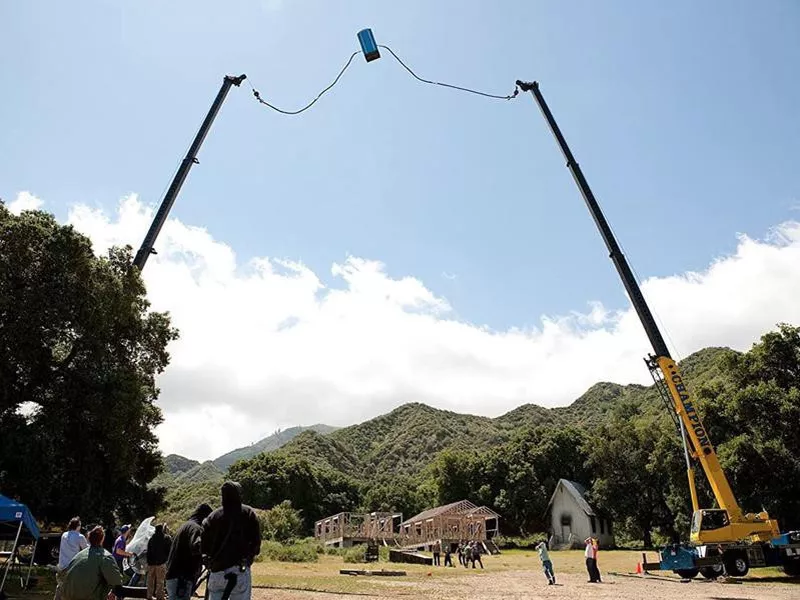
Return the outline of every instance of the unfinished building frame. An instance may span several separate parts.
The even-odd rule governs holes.
[[[361,513],[342,512],[322,519],[315,522],[315,538],[326,545],[336,547],[348,547],[358,544],[366,543],[371,540],[387,545],[395,542],[403,517],[402,513],[381,512]]]
[[[438,542],[454,549],[460,542],[473,541],[480,543],[486,552],[496,553],[497,549],[491,540],[498,534],[500,515],[485,506],[478,506],[466,500],[428,509],[403,522],[402,514],[385,512],[359,513],[342,512],[315,522],[315,538],[327,545],[337,547],[347,547],[372,541],[405,549],[430,549]]]
[[[411,547],[428,548],[437,542],[453,546],[463,541],[475,541],[483,544],[488,553],[492,550],[490,541],[499,533],[499,514],[484,506],[478,506],[466,500],[463,500],[427,510],[401,523],[398,541],[402,547]]]

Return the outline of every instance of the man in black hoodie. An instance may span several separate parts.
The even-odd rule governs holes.
[[[250,567],[254,559],[260,553],[261,539],[259,524],[254,510],[249,506],[242,504],[241,488],[238,483],[228,481],[224,483],[221,489],[222,507],[211,513],[203,522],[203,532],[201,544],[203,554],[207,557],[210,574],[207,586],[208,592],[208,600],[251,600],[251,578]]]
[[[201,538],[202,534],[202,522],[212,512],[212,508],[207,504],[203,503],[198,506],[188,520],[179,527],[175,534],[167,562],[166,580],[167,594],[170,600],[190,600],[194,586],[202,570]]]

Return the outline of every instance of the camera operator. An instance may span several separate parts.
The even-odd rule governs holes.
[[[221,489],[222,507],[212,512],[203,522],[203,531],[201,545],[203,554],[207,557],[207,562],[210,573],[207,586],[208,592],[208,600],[251,600],[251,577],[250,566],[260,551],[261,539],[259,524],[254,510],[249,506],[242,504],[241,488],[238,483],[228,481],[224,483]]]

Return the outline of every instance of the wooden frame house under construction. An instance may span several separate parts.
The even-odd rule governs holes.
[[[463,500],[427,510],[401,523],[397,543],[404,548],[430,549],[436,542],[441,542],[443,547],[448,544],[454,549],[461,541],[475,541],[482,545],[485,551],[493,554],[499,552],[492,540],[499,532],[499,514],[484,506],[477,506],[467,500]]]
[[[371,540],[385,545],[394,544],[399,531],[399,527],[403,517],[402,513],[379,512],[365,513],[358,513],[342,512],[316,521],[314,533],[316,539],[328,546],[339,547],[350,547],[357,544],[364,544]]]
[[[442,546],[449,545],[454,550],[460,542],[469,541],[479,542],[485,552],[494,554],[500,552],[492,540],[499,531],[499,514],[484,506],[477,506],[466,499],[427,510],[404,521],[401,513],[380,512],[364,513],[343,512],[315,521],[314,537],[327,546],[345,547],[372,542],[401,549],[431,549],[438,541]]]

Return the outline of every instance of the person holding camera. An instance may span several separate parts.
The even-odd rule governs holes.
[[[238,483],[226,481],[221,488],[222,506],[211,513],[203,522],[201,545],[209,571],[209,577],[207,585],[208,600],[251,600],[251,575],[250,568],[261,547],[261,533],[255,511],[249,506],[242,504],[241,487]]]

